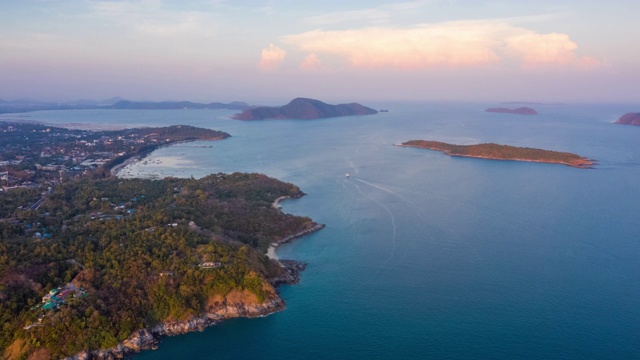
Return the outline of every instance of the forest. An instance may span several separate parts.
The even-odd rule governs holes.
[[[36,352],[43,352],[52,359],[75,354],[83,350],[113,347],[137,330],[170,320],[182,320],[204,313],[208,298],[217,295],[224,296],[234,289],[248,290],[261,300],[267,295],[262,285],[282,275],[282,266],[263,255],[270,243],[298,233],[315,225],[311,219],[286,214],[270,206],[280,196],[298,197],[304,194],[296,186],[258,174],[213,174],[200,179],[168,178],[161,180],[103,178],[93,179],[88,177],[60,183],[45,196],[38,210],[18,205],[31,202],[42,195],[30,189],[0,193],[0,349],[3,359],[25,358]],[[45,310],[40,306],[42,297],[52,289],[69,284],[84,290],[87,296],[71,296],[56,310]],[[198,265],[211,261],[217,266],[205,269]]]

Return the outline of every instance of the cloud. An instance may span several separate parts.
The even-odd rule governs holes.
[[[509,37],[505,39],[505,43],[508,50],[512,51],[516,57],[519,57],[525,66],[532,66],[550,64],[567,64],[571,62],[575,59],[575,55],[574,51],[577,49],[577,45],[569,39],[568,35],[559,33],[543,34],[539,34],[532,32],[529,32]]]
[[[262,50],[259,66],[263,70],[268,71],[272,71],[276,69],[281,65],[284,60],[286,54],[285,50],[278,47],[271,43],[268,47]]]
[[[576,52],[577,46],[566,34],[556,33],[542,34],[501,21],[459,21],[430,24],[423,24],[408,28],[373,27],[353,30],[331,31],[316,30],[283,37],[281,42],[295,47],[304,52],[336,57],[348,61],[351,67],[377,69],[383,68],[404,69],[456,68],[463,67],[475,67],[514,62],[525,68],[553,65],[584,67],[579,65],[585,62],[594,65],[595,61],[577,57]]]
[[[307,71],[313,71],[322,70],[324,67],[322,63],[318,57],[315,53],[310,53],[312,54],[307,55],[304,59],[300,65],[300,69]]]

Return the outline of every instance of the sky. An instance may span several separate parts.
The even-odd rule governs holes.
[[[373,101],[471,101],[492,102],[515,101],[550,102],[637,102],[640,91],[640,0],[538,0],[534,1],[432,0],[387,1],[377,0],[269,0],[175,0],[0,0],[0,99],[34,98],[51,101],[121,97],[137,100],[245,101],[254,104],[282,104],[295,97],[311,97],[330,102]]]

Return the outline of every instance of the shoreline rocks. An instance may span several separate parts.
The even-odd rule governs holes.
[[[204,331],[207,327],[215,325],[226,319],[241,317],[252,318],[266,316],[284,309],[286,303],[277,295],[275,298],[265,300],[261,305],[250,305],[240,302],[230,302],[224,301],[215,306],[215,311],[183,321],[170,321],[159,324],[150,329],[141,329],[136,331],[128,338],[113,348],[88,351],[84,351],[68,358],[64,360],[105,360],[120,359],[132,354],[147,350],[157,350],[161,337],[181,335],[198,331]]]

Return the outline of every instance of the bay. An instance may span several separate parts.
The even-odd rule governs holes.
[[[223,141],[179,144],[154,151],[146,160],[126,167],[122,176],[165,176],[198,177],[217,172],[260,172],[298,185],[308,196],[282,203],[284,211],[309,217],[328,226],[321,231],[278,248],[276,255],[309,263],[298,285],[279,288],[288,308],[265,318],[231,320],[197,333],[163,339],[159,351],[137,354],[134,359],[245,359],[259,357],[267,359],[402,358],[491,359],[640,358],[640,281],[640,190],[636,184],[640,174],[640,128],[612,124],[621,114],[638,109],[638,104],[534,105],[541,115],[531,116],[485,113],[483,109],[496,104],[447,103],[366,104],[392,111],[371,116],[315,120],[231,121],[232,110],[125,111],[121,110],[44,111],[20,115],[22,120],[90,127],[151,126],[186,124],[230,132],[232,137]],[[595,169],[585,170],[560,165],[454,158],[432,151],[393,146],[414,138],[464,144],[488,142],[572,152],[599,161]],[[0,119],[16,118],[16,114],[4,114]]]

